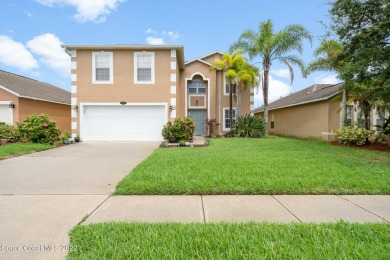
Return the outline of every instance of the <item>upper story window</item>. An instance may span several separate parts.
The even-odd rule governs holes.
[[[236,93],[236,83],[233,83],[232,86],[232,94],[235,95]],[[229,95],[229,87],[226,83],[225,88],[224,96],[225,95]]]
[[[195,78],[190,82],[188,84],[188,92],[191,94],[206,93],[206,84],[199,78]]]
[[[154,63],[154,53],[152,52],[135,52],[134,55],[134,83],[141,84],[153,84],[155,80]]]
[[[93,52],[92,55],[92,82],[95,84],[112,84],[113,82],[113,53],[111,52]]]
[[[224,95],[229,95],[229,86],[228,86],[226,78],[225,77],[225,73],[224,75],[224,79],[223,83],[225,87],[224,88]],[[236,93],[236,84],[235,80],[233,80],[232,85],[232,92],[234,96]]]

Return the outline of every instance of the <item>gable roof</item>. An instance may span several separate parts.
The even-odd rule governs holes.
[[[61,47],[65,48],[66,51],[83,49],[86,50],[109,50],[118,49],[141,50],[139,51],[146,50],[171,50],[173,49],[177,51],[177,58],[179,67],[181,70],[184,69],[184,49],[182,45],[158,45],[136,44],[107,44],[103,45],[95,44],[88,44],[84,45],[80,44],[63,44],[65,45],[61,45]]]
[[[45,82],[40,82],[36,80],[15,74],[1,70],[0,71],[0,88],[10,93],[19,97],[56,103],[66,104],[70,105],[71,101],[71,94],[70,92]]]
[[[219,54],[223,55],[223,53],[219,51],[214,51],[214,52],[207,54],[199,58],[194,59],[184,63],[186,64],[184,65],[188,65],[189,64],[197,61],[206,64],[204,65],[212,66],[211,64],[203,60],[203,59],[215,54]]]
[[[295,106],[310,103],[326,100],[330,98],[335,96],[341,92],[340,88],[344,84],[340,83],[338,84],[316,84],[292,94],[275,101],[269,104],[268,108],[271,110],[287,107]],[[265,111],[263,106],[255,109],[255,113],[261,112]]]

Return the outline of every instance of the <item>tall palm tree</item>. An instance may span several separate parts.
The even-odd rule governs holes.
[[[290,54],[293,51],[297,51],[302,54],[303,46],[303,40],[308,39],[311,43],[312,37],[308,31],[302,25],[290,25],[277,32],[274,32],[274,27],[271,20],[268,20],[259,24],[258,31],[248,30],[244,31],[238,40],[230,47],[230,51],[241,49],[248,53],[250,61],[259,56],[262,67],[262,81],[261,83],[263,92],[264,110],[264,119],[266,134],[268,134],[268,100],[269,78],[270,68],[274,61],[278,61],[287,66],[290,73],[291,83],[293,82],[294,74],[292,65],[299,66],[303,73],[304,68],[304,64],[300,57]]]
[[[306,77],[310,74],[317,71],[333,71],[339,74],[346,65],[343,61],[339,60],[338,57],[343,51],[343,46],[339,42],[335,40],[330,39],[322,41],[319,47],[314,51],[314,55],[316,59],[309,63],[304,73],[304,77]],[[344,127],[346,125],[347,117],[347,110],[348,90],[344,87],[343,92],[340,120],[340,127]]]
[[[215,61],[210,68],[210,71],[217,70],[217,69],[221,70],[225,73],[226,81],[228,85],[229,89],[229,116],[230,126],[233,127],[233,117],[232,98],[233,100],[232,86],[234,81],[236,82],[236,86],[243,84],[245,87],[249,84],[254,84],[256,81],[256,68],[250,66],[246,60],[242,55],[245,52],[242,50],[236,50],[230,54],[228,53],[224,53],[221,60]],[[237,104],[237,108],[239,109],[239,104]]]

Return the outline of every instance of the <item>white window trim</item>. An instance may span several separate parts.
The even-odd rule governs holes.
[[[223,86],[224,96],[229,96],[229,92],[226,92],[226,88],[227,82],[226,81],[226,77],[224,77],[224,85]],[[234,95],[236,95],[236,93],[231,93]]]
[[[134,84],[155,84],[155,56],[154,52],[134,52]],[[137,69],[137,56],[142,54],[150,54],[151,56],[151,81],[139,81],[137,80],[138,76]]]
[[[206,103],[206,94],[190,94],[188,97],[189,101],[188,102],[189,106],[187,107],[191,109],[196,108],[194,109],[199,108],[203,108],[203,109],[207,108]],[[190,100],[192,96],[194,96],[203,97],[204,99],[204,106],[191,106],[191,104]]]
[[[104,54],[109,54],[110,56],[110,80],[108,81],[96,81],[96,75],[95,56],[102,53],[103,52],[92,52],[92,83],[95,84],[113,84],[113,69],[114,71],[113,64],[113,52],[104,52]]]
[[[229,107],[223,107],[222,111],[223,117],[222,125],[223,127],[223,131],[230,131],[231,128],[226,128],[225,125],[225,118],[226,120],[225,115],[225,110],[229,110]],[[236,114],[237,112],[237,107],[233,107],[233,110],[236,110]]]

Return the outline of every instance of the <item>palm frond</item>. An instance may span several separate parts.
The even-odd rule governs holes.
[[[288,63],[291,67],[291,65],[298,66],[301,70],[302,74],[304,74],[305,70],[304,62],[303,61],[300,57],[293,55],[290,55],[286,56],[278,57],[278,60],[282,62],[282,63],[286,65]]]

